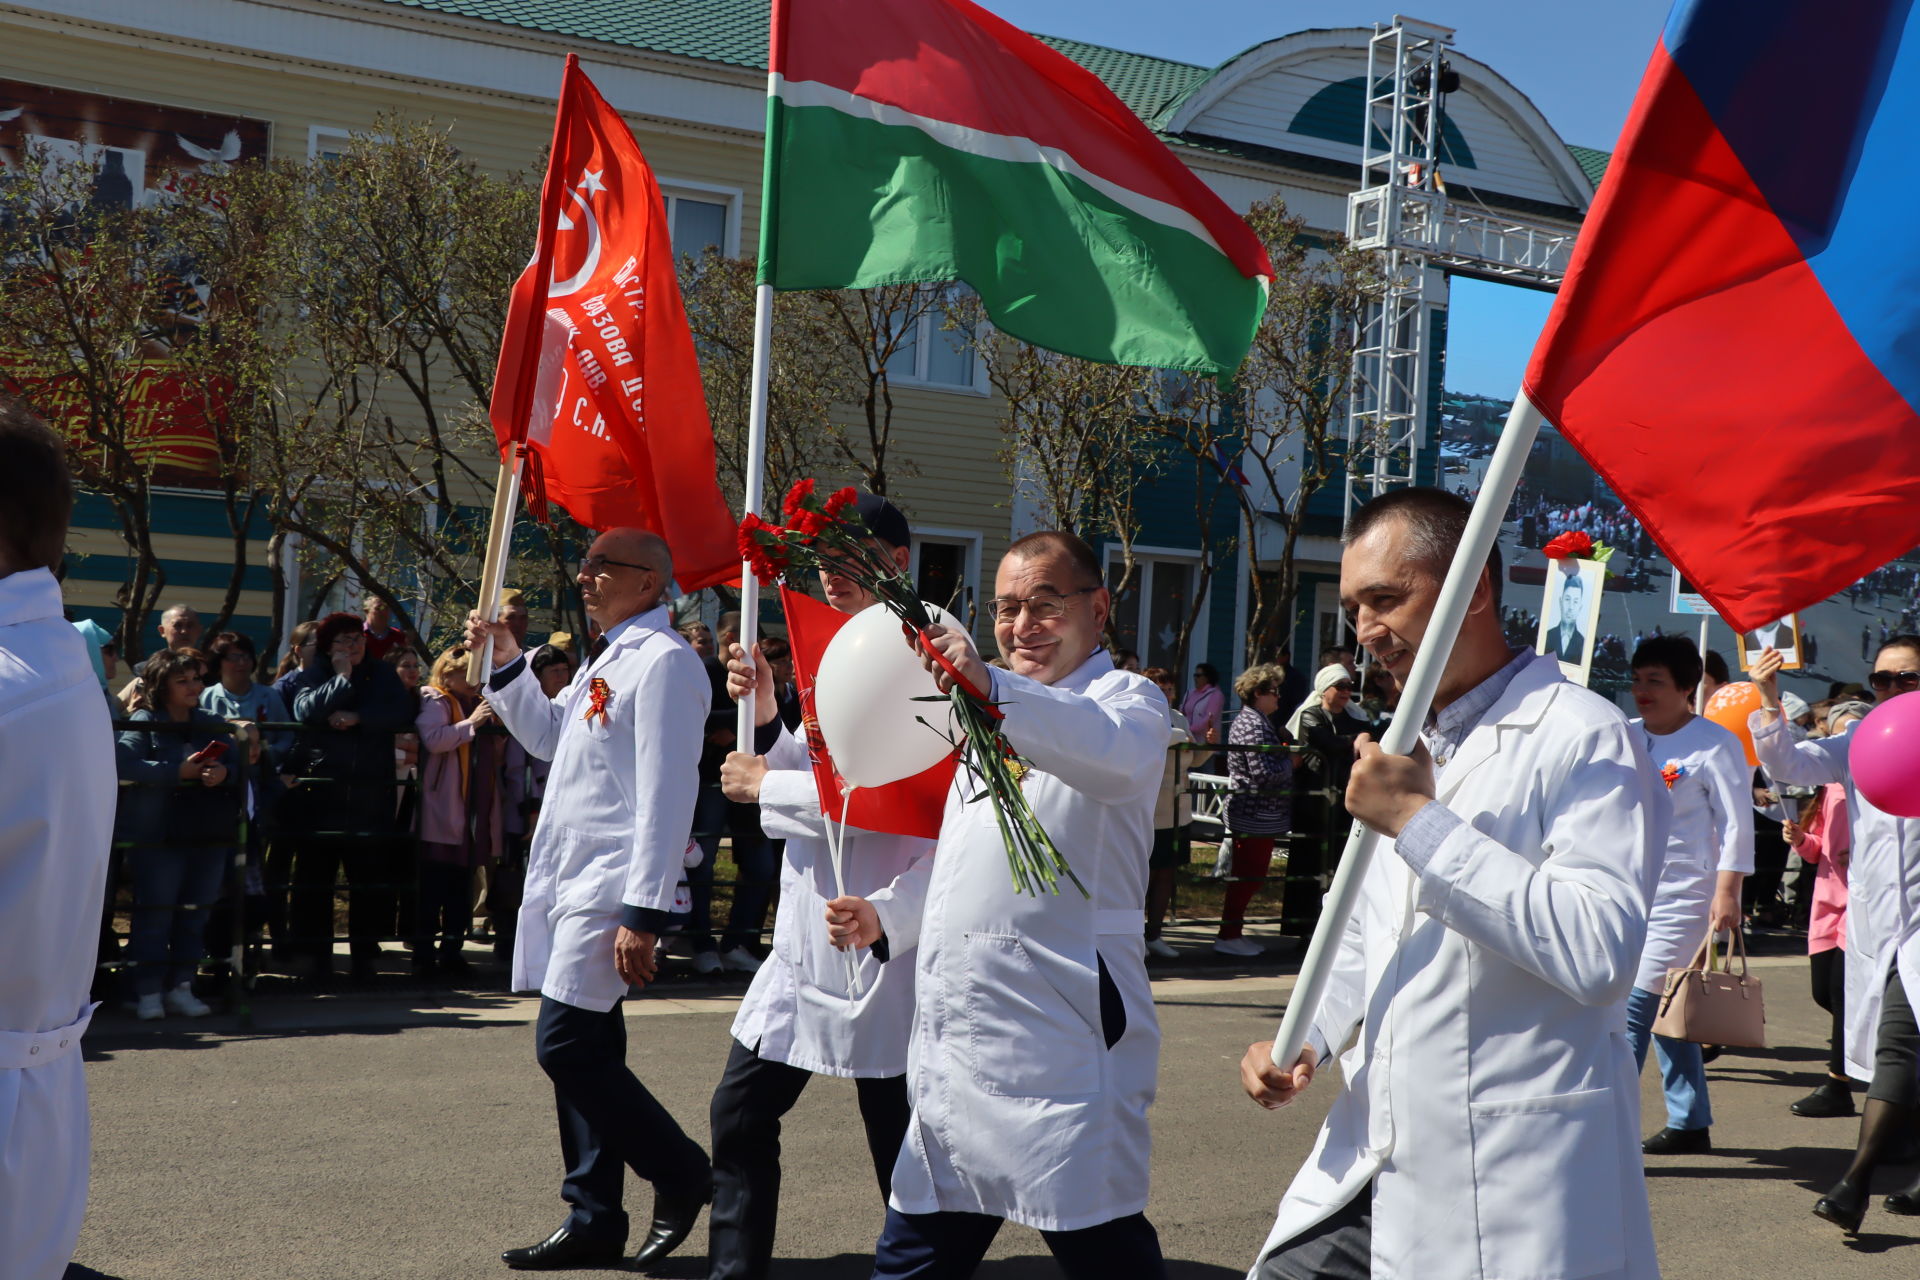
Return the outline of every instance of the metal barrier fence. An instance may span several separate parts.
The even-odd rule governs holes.
[[[1229,885],[1245,881],[1231,874],[1227,809],[1230,799],[1285,795],[1292,803],[1292,830],[1275,837],[1275,856],[1266,873],[1256,878],[1264,885],[1278,882],[1282,889],[1281,930],[1290,935],[1307,936],[1318,921],[1320,903],[1346,843],[1347,826],[1341,790],[1330,785],[1314,788],[1300,786],[1297,780],[1304,767],[1324,779],[1329,776],[1324,756],[1309,746],[1294,744],[1221,744],[1179,743],[1168,749],[1175,759],[1184,754],[1203,764],[1234,754],[1285,755],[1292,764],[1296,781],[1284,788],[1235,790],[1227,773],[1187,767],[1185,792],[1191,806],[1191,818],[1180,840],[1181,865],[1191,869],[1194,843],[1214,843],[1217,848],[1214,881]],[[1218,925],[1220,917],[1185,917],[1179,922],[1189,925]],[[1180,884],[1176,881],[1169,916],[1178,911]]]
[[[301,748],[352,733],[361,753],[391,753],[396,734],[274,721],[218,731],[203,720],[116,720],[122,791],[101,932],[100,986],[131,978],[137,987],[142,964],[178,965],[171,951],[174,938],[200,937],[232,1012],[249,1023],[251,986],[270,946],[276,969],[330,976],[337,943],[371,961],[370,949],[397,942],[428,955],[440,939],[424,929],[417,913],[424,893],[419,769],[375,779],[300,770],[319,753]],[[1277,855],[1260,881],[1283,887],[1283,930],[1309,933],[1345,834],[1336,790],[1289,787],[1295,830],[1276,838]],[[183,837],[176,802],[208,791],[199,781],[179,778],[175,756],[187,753],[187,739],[224,741],[226,816]],[[753,853],[762,874],[714,880],[709,856],[700,887],[756,895],[745,920],[730,920],[720,942],[767,938],[778,869],[777,851],[764,846]],[[1193,845],[1211,834],[1226,842],[1226,805],[1231,795],[1279,795],[1279,791],[1232,792],[1227,774],[1189,769],[1185,787],[1194,812],[1178,843],[1182,864],[1191,867]],[[497,941],[508,950],[534,817],[528,813],[525,833],[503,846],[487,890]],[[713,794],[701,797],[694,836],[712,848],[730,834],[737,864],[753,832],[735,825],[739,809]],[[1295,745],[1177,744],[1169,750],[1203,764],[1238,752],[1275,753],[1326,772],[1317,752]],[[221,870],[212,894],[188,893],[195,866],[204,887],[213,861]],[[289,773],[271,768],[268,743],[275,739]],[[147,874],[149,862],[165,856],[173,864],[165,876]],[[1182,924],[1218,924],[1218,917],[1186,917]],[[506,731],[491,725],[479,731],[504,742]],[[344,898],[348,923],[345,934],[336,926]],[[142,893],[143,883],[163,890],[170,881],[176,892]],[[178,752],[160,749],[168,738],[182,738]],[[263,761],[254,762],[251,742],[261,741]],[[155,777],[155,769],[176,768],[173,778]],[[129,920],[124,935],[114,927],[122,914]],[[144,757],[132,739],[147,737]],[[1218,883],[1239,882],[1223,870]]]
[[[392,759],[399,732],[333,728],[294,722],[248,722],[247,730],[213,728],[206,719],[181,720],[114,720],[120,789],[106,900],[103,905],[96,996],[133,996],[147,965],[176,969],[176,939],[201,938],[195,969],[214,968],[212,986],[202,973],[198,991],[224,995],[230,1011],[249,1024],[251,984],[262,970],[330,979],[337,944],[345,942],[363,978],[382,944],[403,943],[412,951],[416,973],[438,968],[420,961],[443,937],[430,933],[418,916],[433,874],[423,853],[421,783],[426,751],[406,775],[391,767],[378,778],[314,770],[317,743],[353,741],[359,756]],[[747,918],[729,917],[722,941],[765,941],[771,933],[770,905],[778,874],[778,851],[738,820],[738,811],[710,788],[702,794],[692,835],[711,850],[731,835],[736,859],[754,861],[756,874],[716,879],[711,855],[688,874],[696,911],[676,920],[670,936],[692,931],[717,888],[749,900]],[[498,951],[509,952],[534,816],[526,813],[523,832],[504,837],[489,870],[486,902]],[[177,810],[207,794],[202,782],[178,777],[178,758],[206,740],[224,742],[223,812],[183,825]],[[478,904],[463,892],[462,939]],[[501,726],[485,726],[478,732],[504,745],[510,737]],[[256,764],[249,741],[263,742],[262,760]],[[522,806],[524,794],[502,797],[503,805]],[[279,746],[277,763],[263,748],[270,741]],[[203,874],[217,857],[219,877]],[[337,925],[344,901],[348,927]]]

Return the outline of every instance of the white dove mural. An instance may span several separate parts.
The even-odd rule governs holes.
[[[242,150],[242,142],[238,131],[229,130],[217,148],[204,147],[179,134],[175,135],[178,144],[190,156],[206,164],[227,164],[239,158]]]

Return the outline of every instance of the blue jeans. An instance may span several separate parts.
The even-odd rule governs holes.
[[[1658,993],[1635,988],[1628,999],[1628,1028],[1637,1068],[1643,1068],[1650,1039],[1654,1041],[1661,1070],[1667,1113],[1667,1127],[1678,1130],[1699,1130],[1711,1127],[1712,1118],[1701,1046],[1694,1043],[1651,1034],[1661,997]]]
[[[231,850],[217,847],[179,847],[151,845],[132,848],[126,863],[135,896],[126,955],[132,969],[135,995],[157,994],[192,979],[205,954],[204,935],[209,909],[219,901],[225,870],[231,859]]]

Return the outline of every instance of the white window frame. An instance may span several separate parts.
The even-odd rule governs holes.
[[[1135,544],[1131,551],[1140,571],[1134,604],[1143,608],[1151,597],[1153,566],[1159,562],[1174,562],[1193,566],[1196,580],[1204,557],[1199,549]],[[1210,617],[1214,582],[1209,581],[1202,593],[1199,612],[1188,643],[1187,667],[1189,672],[1195,663],[1207,661]],[[1125,560],[1121,547],[1111,544],[1106,548],[1105,565],[1109,582],[1114,567]],[[1186,672],[1174,672],[1176,682],[1185,688]],[[1138,636],[1143,624],[1136,614],[1135,632]],[[1146,652],[1139,652],[1143,667],[1148,664]],[[1113,607],[1121,607],[1117,599]]]
[[[923,371],[928,367],[932,342],[939,334],[935,316],[928,309],[916,317],[915,370],[912,374],[888,373],[890,384],[926,390],[981,397],[991,395],[985,360],[978,349],[974,350],[971,365],[972,381],[967,385],[930,381]],[[938,320],[943,327],[946,313],[943,307]],[[940,288],[944,286],[932,285],[926,288]]]
[[[323,151],[343,152],[353,136],[353,131],[335,126],[311,125],[308,130],[307,157],[310,161],[319,158]],[[337,146],[325,145],[336,142]]]
[[[969,598],[963,601],[963,605],[971,605],[974,618],[961,617],[963,622],[975,627],[983,616],[984,604],[980,591],[980,578],[983,543],[983,535],[978,531],[949,528],[928,527],[915,530],[911,539],[909,577],[917,585],[920,571],[922,546],[927,543],[950,546],[957,545],[965,549],[961,578],[964,591]]]
[[[720,203],[726,206],[726,228],[720,249],[724,256],[736,257],[740,254],[743,193],[740,188],[689,180],[662,179],[659,183],[671,236],[675,201],[683,197],[705,203]]]

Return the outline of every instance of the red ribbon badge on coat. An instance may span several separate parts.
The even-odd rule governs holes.
[[[604,678],[594,677],[589,683],[590,705],[582,719],[591,722],[597,715],[604,723],[608,717],[608,708],[611,698],[611,691]]]

